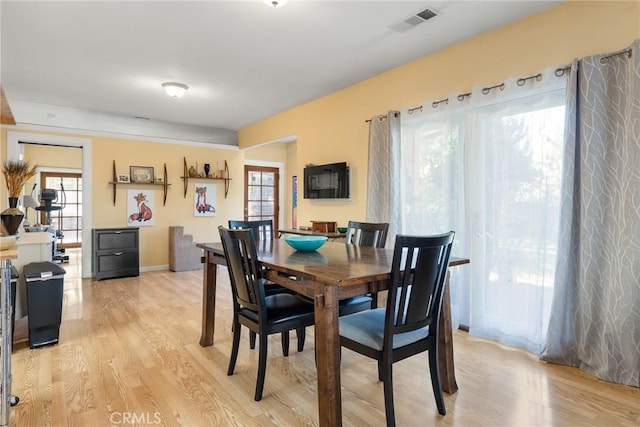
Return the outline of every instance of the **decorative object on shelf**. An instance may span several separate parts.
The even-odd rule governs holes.
[[[154,225],[154,218],[153,214],[154,206],[154,201],[153,192],[151,191],[146,192],[140,190],[132,189],[128,191],[127,215],[128,214],[127,222],[128,226],[150,226]]]
[[[216,187],[213,185],[202,183],[195,183],[194,200],[194,216],[198,217],[207,216],[216,216],[216,211],[215,205],[216,203]]]
[[[117,178],[117,182],[120,183],[129,183],[130,181],[130,175],[126,174],[118,174]]]
[[[183,180],[184,199],[189,192],[189,178],[198,178],[224,181],[225,193],[225,198],[227,198],[231,179],[229,176],[229,172],[228,165],[226,160],[223,162],[224,168],[219,170],[220,166],[220,162],[216,162],[216,168],[206,176],[204,173],[198,173],[198,164],[188,167],[185,156],[183,166],[183,176],[179,177]]]
[[[17,208],[18,200],[22,192],[24,186],[27,181],[35,175],[36,171],[35,166],[31,166],[29,162],[21,161],[7,161],[3,166],[3,175],[7,186],[9,203],[9,208],[4,210],[0,215],[2,223],[8,235],[16,235],[20,225],[24,217],[24,213]]]
[[[131,176],[116,173],[116,163],[114,159],[112,167],[112,180],[108,183],[112,185],[113,202],[113,206],[116,206],[116,201],[117,185],[129,185],[142,184],[154,186],[161,186],[163,190],[163,206],[165,206],[169,187],[167,169],[166,163],[164,164],[162,178],[158,178],[154,180],[153,176],[154,172],[154,167],[148,167],[130,166],[130,173],[134,167],[137,170],[144,170],[136,175],[132,172]],[[120,181],[119,176],[128,176],[128,181]],[[143,181],[135,181],[134,179],[137,175]]]
[[[130,176],[131,182],[136,183],[154,183],[154,171],[153,167],[130,166]]]
[[[210,169],[210,165],[209,163],[205,163],[203,167],[204,167],[204,169],[205,177],[209,178]]]

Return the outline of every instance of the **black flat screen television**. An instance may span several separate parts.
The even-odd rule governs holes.
[[[304,199],[347,199],[350,197],[349,186],[349,169],[346,162],[321,165],[311,165],[304,168]]]

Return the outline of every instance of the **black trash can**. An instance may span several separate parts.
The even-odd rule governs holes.
[[[51,262],[38,262],[24,265],[23,274],[26,282],[27,298],[27,310],[30,348],[34,348],[58,343],[59,331],[61,320],[63,296],[63,282],[66,271],[58,265]]]

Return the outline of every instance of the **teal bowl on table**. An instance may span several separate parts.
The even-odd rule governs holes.
[[[309,236],[291,235],[284,238],[287,244],[293,248],[298,251],[305,252],[309,252],[314,251],[321,247],[328,239],[326,236]]]

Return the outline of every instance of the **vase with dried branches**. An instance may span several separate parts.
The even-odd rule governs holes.
[[[0,215],[3,225],[7,234],[12,235],[16,234],[23,219],[24,215],[21,210],[17,208],[18,200],[27,181],[35,175],[36,171],[36,167],[31,165],[28,161],[6,161],[2,167],[2,171],[6,184],[8,192],[9,208],[3,211]]]

